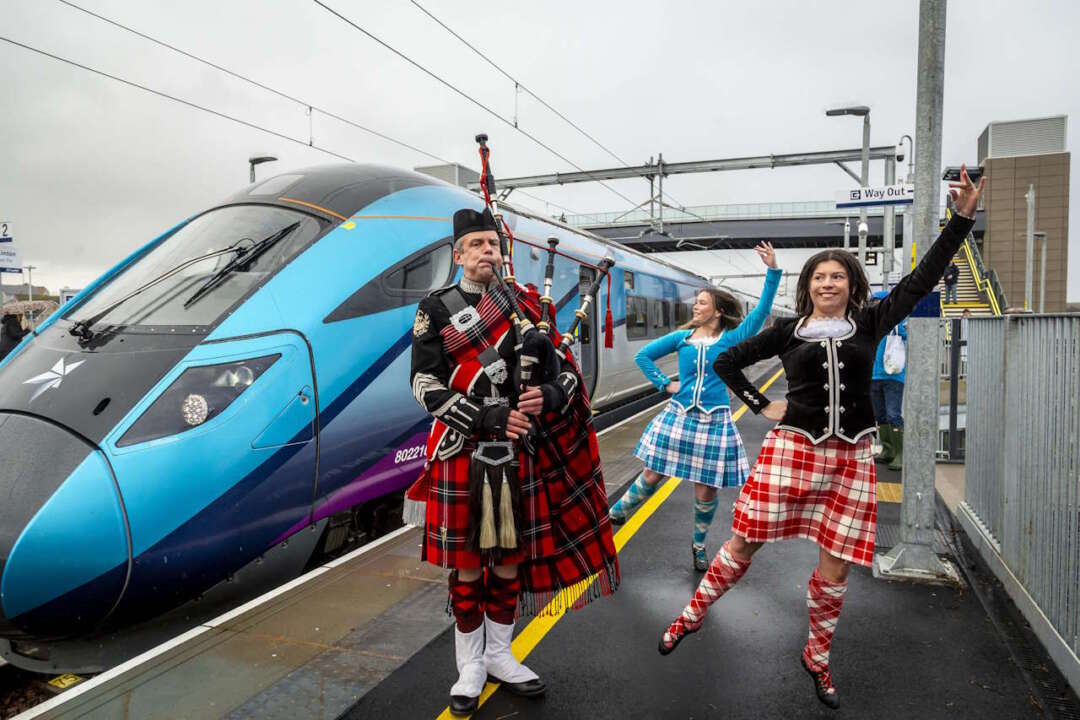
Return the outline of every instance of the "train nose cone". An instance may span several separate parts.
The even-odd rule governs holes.
[[[64,637],[90,630],[105,617],[119,599],[127,573],[128,537],[122,509],[110,468],[101,453],[76,436],[48,422],[29,416],[0,413],[0,612],[0,635],[11,637],[28,635],[40,638]]]

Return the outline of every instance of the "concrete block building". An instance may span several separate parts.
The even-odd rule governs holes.
[[[1035,188],[1035,232],[1047,233],[1046,312],[1063,312],[1066,308],[1068,253],[1068,214],[1070,171],[1070,154],[1066,149],[1066,115],[1034,119],[990,123],[978,138],[978,161],[987,175],[987,186],[983,196],[986,227],[981,250],[985,264],[996,271],[1010,306],[1023,308],[1025,292],[1027,201],[1025,196],[1030,186]],[[1037,312],[1040,292],[1040,243],[1036,241],[1034,249],[1032,307]]]

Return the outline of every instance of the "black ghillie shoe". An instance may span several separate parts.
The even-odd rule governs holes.
[[[662,634],[659,641],[658,650],[660,654],[665,656],[673,652],[684,637],[699,630],[704,620],[693,623],[681,613],[671,624],[667,630]]]
[[[827,669],[823,671],[813,671],[806,662],[805,658],[801,658],[801,663],[804,670],[810,675],[813,680],[817,697],[819,701],[831,709],[837,709],[839,705],[838,694],[832,682],[830,671]]]
[[[474,697],[451,695],[450,698],[449,709],[451,714],[456,716],[465,717],[472,715],[478,708],[478,698]]]

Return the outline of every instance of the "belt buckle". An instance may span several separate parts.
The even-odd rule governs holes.
[[[473,454],[474,458],[488,465],[497,466],[510,462],[516,459],[516,453],[513,443],[508,441],[481,441],[477,443],[477,447]]]

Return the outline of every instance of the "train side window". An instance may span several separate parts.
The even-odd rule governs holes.
[[[689,322],[691,315],[691,306],[684,302],[680,302],[675,304],[675,309],[676,319],[675,317],[676,326],[681,326]]]
[[[452,239],[447,237],[407,257],[364,285],[324,318],[323,323],[331,323],[381,312],[415,303],[428,295],[431,291],[449,284],[455,271],[452,254]]]
[[[409,294],[422,293],[426,296],[429,292],[446,284],[452,267],[452,245],[447,244],[436,247],[430,251],[408,260],[384,274],[383,279],[384,288],[389,292],[395,294],[402,293]]]
[[[658,337],[667,332],[671,326],[671,320],[670,303],[665,300],[653,300],[652,327],[652,331],[649,336]]]
[[[636,296],[627,295],[626,304],[626,330],[628,339],[645,339],[649,337],[648,307],[649,302],[647,298]]]

